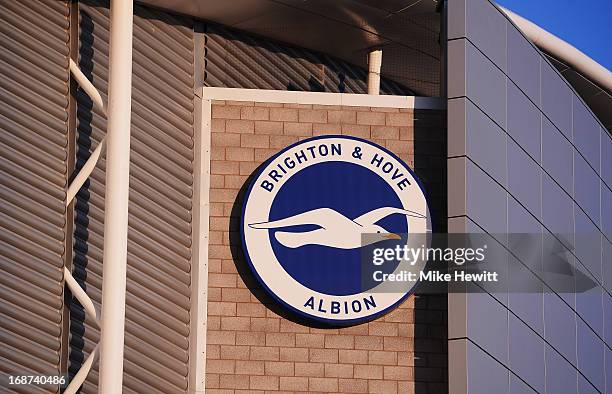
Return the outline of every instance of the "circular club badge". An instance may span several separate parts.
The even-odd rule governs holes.
[[[244,252],[251,269],[265,289],[282,304],[304,317],[329,323],[350,324],[372,319],[392,309],[410,294],[413,286],[404,286],[402,291],[378,291],[383,284],[364,280],[363,259],[364,248],[402,242],[410,233],[423,234],[432,231],[427,201],[422,188],[408,166],[399,158],[384,148],[365,140],[344,136],[323,136],[304,140],[283,150],[263,164],[245,196],[242,214],[241,231]],[[398,266],[389,265],[386,269],[391,274]]]

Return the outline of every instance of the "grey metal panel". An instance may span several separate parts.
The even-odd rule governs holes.
[[[577,319],[577,366],[580,371],[586,378],[593,385],[601,392],[604,392],[605,388],[604,352],[604,345],[601,341],[582,320]]]
[[[506,91],[506,77],[499,69],[474,46],[467,41],[466,46],[465,61],[466,95],[479,107],[501,127],[505,127],[506,121],[506,95],[502,93]]]
[[[214,24],[206,24],[205,61],[205,86],[283,90],[318,91],[356,93],[367,93],[367,71],[344,61],[324,54],[263,38],[237,30]],[[381,81],[381,94],[412,95],[411,91],[407,88],[383,77]]]
[[[569,237],[573,234],[574,226],[573,203],[571,199],[547,174],[542,174],[542,217],[543,223],[552,233],[561,235],[565,237]]]
[[[603,310],[604,330],[601,336],[605,343],[611,348],[612,340],[612,326],[608,323],[612,317],[612,296],[608,295],[604,289],[602,296],[603,306]],[[608,256],[612,250],[612,245],[608,244],[607,246],[604,246],[604,248],[608,248]]]
[[[508,392],[511,394],[533,394],[534,390],[514,374],[510,374],[509,379],[509,385]]]
[[[508,357],[508,348],[507,344],[508,336],[508,310],[489,294],[485,293],[472,293],[466,295],[467,323],[467,337],[492,356],[503,363],[507,363]],[[487,316],[487,324],[483,324],[477,316]]]
[[[581,103],[583,102],[573,95],[573,113],[572,117],[573,127],[573,140],[576,147],[597,173],[600,174],[600,148],[601,128],[599,123],[588,109]]]
[[[512,82],[508,80],[507,89],[507,132],[537,163],[541,163],[541,138],[541,114],[537,107]]]
[[[578,152],[574,149],[574,197],[576,201],[587,214],[596,226],[600,227],[600,193],[597,193],[600,187],[600,179],[595,172]]]
[[[601,286],[597,286],[592,289],[582,292],[576,293],[576,311],[586,322],[597,335],[603,337],[604,318],[603,309],[603,296],[609,297],[609,295],[603,293]],[[594,281],[596,280],[589,275],[589,278]],[[601,248],[597,251],[601,254]]]
[[[464,338],[460,339],[453,339],[448,341],[448,354],[449,364],[457,367],[449,370],[448,381],[449,393],[456,394],[467,394],[468,385],[467,378],[467,352],[468,340]],[[461,295],[455,294],[449,294],[449,302],[452,303],[453,298]],[[453,309],[449,309],[450,312]]]
[[[124,386],[124,392],[186,392],[188,371],[192,204],[193,186],[193,89],[194,85],[193,54],[193,28],[191,20],[136,5],[134,20],[133,86],[130,185]],[[74,274],[97,306],[101,300],[104,206],[105,159],[101,159],[84,188],[76,195],[74,244],[75,242]],[[106,98],[107,91],[109,20],[108,4],[102,1],[85,1],[80,3],[79,28],[79,66]],[[78,93],[77,168],[81,167],[106,133],[105,116],[93,108],[87,96],[80,89]],[[71,306],[71,361],[70,372],[74,373],[99,339],[99,332],[85,316],[78,304]],[[97,392],[98,371],[95,365],[83,387],[82,392]]]
[[[458,0],[449,3],[448,94],[450,98],[463,97],[474,103],[508,135],[507,150],[494,149],[489,128],[474,123],[469,127],[470,107],[459,102],[449,105],[448,125],[460,124],[453,129],[455,145],[448,148],[449,156],[466,156],[467,168],[464,174],[455,170],[455,179],[449,179],[449,199],[455,198],[450,187],[467,192],[460,202],[466,216],[488,232],[508,219],[508,232],[537,232],[542,226],[546,240],[555,233],[597,279],[602,280],[608,292],[612,281],[612,269],[606,262],[611,261],[612,249],[605,233],[610,210],[603,202],[609,200],[612,170],[612,141],[592,113],[593,108],[587,108],[564,79],[547,60],[502,14],[487,16],[496,11],[491,0]],[[521,347],[511,345],[510,392],[526,391],[522,380],[511,375],[532,376],[527,382],[539,392],[577,392],[579,388],[591,392],[595,383],[600,392],[607,392],[601,383],[603,360],[599,353],[606,349],[602,343],[588,340],[598,335],[602,338],[612,336],[607,323],[612,309],[609,293],[599,288],[577,294],[549,283],[557,293],[508,294],[507,304],[511,314],[517,316],[549,342],[545,359],[519,361],[528,351],[533,356],[533,346],[526,345],[528,339],[513,340]],[[471,332],[466,335],[470,341],[488,343],[489,348],[507,346],[507,334],[502,332],[495,341],[484,333]],[[487,305],[472,305],[472,317],[467,316],[467,325],[488,324],[491,313]],[[460,312],[449,310],[449,328],[466,323]],[[492,376],[475,377],[483,386],[499,380],[491,370]],[[504,185],[507,178],[507,212],[501,202],[503,193],[496,183]],[[525,282],[525,273],[511,271],[511,281]],[[583,363],[577,362],[576,347],[583,342]],[[587,359],[590,350],[595,349],[597,363],[590,364]],[[495,152],[502,163],[482,159]],[[449,371],[462,370],[463,366],[449,365]],[[473,160],[483,169],[477,171],[470,164]],[[577,335],[576,319],[584,326]],[[481,365],[468,357],[468,372],[472,364]],[[590,235],[592,242],[579,238],[586,233]],[[461,141],[462,133],[466,134],[468,143]],[[454,159],[448,161],[450,175]],[[588,369],[593,376],[583,378]],[[503,21],[498,24],[490,23],[499,19]],[[477,388],[470,383],[470,391]],[[470,142],[470,132],[475,138]]]
[[[528,155],[513,141],[508,138],[507,152],[508,188],[512,195],[528,209],[531,213],[540,219],[542,210],[542,201],[540,188],[542,171],[536,162]]]
[[[572,140],[572,134],[571,130],[572,124],[571,120],[572,114],[572,92],[570,88],[557,73],[555,69],[546,62],[542,60],[540,69],[541,87],[541,107],[543,112],[570,141]]]
[[[446,17],[447,21],[447,36],[448,40],[465,37],[466,35],[466,0],[456,0],[447,3],[447,15]]]
[[[603,272],[603,284],[608,292],[612,293],[612,264],[609,262],[612,262],[612,242],[606,239],[602,239],[602,260],[603,264],[602,268]],[[610,333],[610,340],[609,344],[612,345],[612,324],[606,324],[605,327]],[[608,322],[612,317],[612,309],[610,309],[610,313],[608,316]],[[604,303],[605,306],[605,300]]]
[[[508,369],[479,348],[471,342],[467,340],[467,378],[468,388],[467,392],[471,394],[485,394],[496,393],[503,394],[508,393],[509,375]]]
[[[542,117],[542,166],[552,177],[568,194],[573,195],[573,150],[571,145],[547,118]]]
[[[607,187],[603,181],[600,184],[600,201],[602,202],[601,207],[601,230],[604,235],[610,240],[612,240],[612,204],[608,203],[612,200],[612,191]]]
[[[447,114],[454,119],[454,122],[447,125],[447,157],[463,156],[466,151],[466,108],[467,98],[454,98],[447,101]]]
[[[544,334],[543,307],[543,293],[531,292],[524,293],[515,291],[509,291],[508,296],[508,308],[521,319],[533,330],[542,335]],[[541,224],[524,208],[516,201],[512,198],[508,198],[508,233],[517,233],[540,234],[542,231]],[[533,273],[528,270],[525,266],[514,259],[509,262],[509,288],[514,289],[521,289],[524,283],[534,283]],[[509,247],[522,262],[529,262],[534,256],[541,256],[542,250],[542,242],[532,248],[518,247],[510,242]],[[534,264],[541,264],[538,260]]]
[[[598,282],[602,280],[602,263],[601,256],[602,246],[601,242],[603,237],[599,230],[582,210],[576,207],[574,212],[575,220],[575,248],[574,252],[579,261],[594,275]]]
[[[509,368],[539,393],[544,392],[545,382],[545,343],[539,336],[526,325],[513,315],[509,313],[509,341],[508,345],[509,349]]]
[[[494,63],[504,71],[506,71],[506,27],[508,23],[504,15],[500,14],[496,7],[487,0],[466,0],[465,16],[466,20],[465,26],[466,36],[477,47]]]
[[[447,96],[450,98],[454,98],[466,96],[466,49],[467,41],[464,39],[456,39],[458,40],[449,41],[447,47],[447,74]]]
[[[533,54],[533,47],[513,25],[508,24],[507,29],[507,72],[510,79],[535,103],[539,105],[540,101],[540,76],[539,72],[533,72],[540,69],[541,57]]]
[[[609,133],[602,129],[601,132],[601,177],[610,189],[612,189],[612,137]]]
[[[602,393],[596,389],[588,380],[581,375],[578,375],[578,393],[581,394],[597,394]]]
[[[548,393],[562,393],[573,394],[577,393],[577,378],[578,374],[575,368],[569,363],[554,349],[547,345],[545,353],[546,361],[546,388]]]
[[[608,348],[606,349],[605,350],[605,365],[606,387],[606,392],[609,392],[612,387],[612,349]]]
[[[612,92],[603,89],[580,73],[560,60],[545,54],[546,57],[559,72],[566,81],[570,83],[580,97],[601,123],[604,129],[612,130],[612,113],[608,110],[612,104]]]
[[[470,101],[466,101],[466,154],[479,166],[485,170],[492,177],[505,187],[507,184],[507,166],[506,151],[507,137],[506,133],[483,112]]]
[[[545,340],[557,351],[564,357],[574,365],[576,364],[576,315],[555,293],[544,293],[544,300]]]
[[[25,374],[60,374],[63,301],[63,275],[66,229],[65,204],[67,180],[69,67],[69,6],[67,1],[31,0],[20,2],[1,0],[0,5],[0,271],[0,339],[0,373]],[[15,390],[31,392],[57,391],[57,387],[47,386],[43,388],[21,387]]]
[[[467,158],[463,157],[455,157],[448,160],[448,191],[449,195],[448,202],[448,216],[459,216],[466,215],[466,174]]]
[[[500,186],[488,175],[470,161],[467,161],[466,174],[466,209],[468,216],[489,233],[502,233],[506,231],[507,227],[507,192]]]

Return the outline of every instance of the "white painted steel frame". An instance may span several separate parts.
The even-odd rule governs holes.
[[[196,96],[199,102],[196,108],[196,128],[194,146],[194,192],[192,268],[191,311],[191,324],[190,343],[189,394],[205,394],[206,372],[207,297],[208,289],[208,269],[210,194],[211,126],[211,100],[202,98],[200,89],[196,89]]]
[[[208,100],[253,101],[263,103],[312,104],[317,105],[365,106],[369,107],[411,109],[420,109],[441,110],[446,109],[446,97],[429,97],[361,94],[295,91],[290,91],[255,89],[208,87],[200,87],[202,98]]]

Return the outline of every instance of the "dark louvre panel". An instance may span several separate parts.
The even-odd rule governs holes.
[[[193,29],[191,20],[177,18],[156,10],[135,6],[133,54],[132,122],[126,321],[123,392],[156,393],[178,393],[187,391],[189,332],[193,165]],[[101,160],[87,183],[77,196],[74,240],[75,246],[74,275],[99,308],[101,299],[104,213],[105,160]],[[109,8],[106,2],[80,2],[79,29],[79,62],[82,70],[106,98],[108,74]],[[106,132],[106,117],[96,110],[84,92],[78,91],[77,170],[83,165]],[[70,371],[74,374],[99,340],[99,332],[77,303],[71,306],[71,340]],[[97,393],[98,370],[96,364],[82,388],[83,393]]]
[[[58,374],[60,370],[60,353],[62,329],[64,243],[66,234],[65,203],[67,176],[69,68],[69,8],[66,1],[46,0],[30,0],[24,1],[0,0],[0,272],[0,374]],[[43,392],[56,391],[57,387],[22,386],[15,389],[21,392]]]
[[[310,91],[317,91],[351,93],[367,93],[367,70],[324,54],[263,38],[240,31],[213,24],[207,24],[206,29],[205,58],[205,85],[215,87]],[[414,94],[407,88],[383,77],[381,81],[381,94],[406,95]]]

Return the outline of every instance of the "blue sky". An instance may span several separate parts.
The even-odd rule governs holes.
[[[513,11],[573,45],[592,58],[612,71],[612,0],[496,0],[497,3]]]

